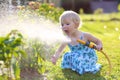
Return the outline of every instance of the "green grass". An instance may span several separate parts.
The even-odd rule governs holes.
[[[61,58],[60,57],[56,65],[51,64],[50,62],[46,63],[48,72],[47,71],[47,76],[48,80],[120,80],[120,22],[119,20],[111,21],[110,19],[114,17],[115,18],[116,18],[120,19],[120,17],[118,15],[119,13],[115,14],[117,15],[109,14],[102,14],[102,17],[99,16],[101,15],[81,15],[82,18],[84,22],[83,23],[82,27],[80,28],[79,29],[86,32],[89,32],[97,37],[102,40],[103,44],[103,49],[109,57],[112,64],[112,70],[110,75],[107,74],[107,73],[109,70],[109,66],[107,60],[103,54],[99,52],[97,52],[98,56],[98,62],[103,65],[102,66],[101,71],[96,74],[87,73],[82,75],[80,75],[73,71],[68,69],[63,70],[60,66],[61,62]],[[96,20],[94,21],[87,21],[85,20],[90,20],[92,17]],[[111,17],[109,16],[112,15]]]
[[[120,19],[120,15],[119,17],[120,13],[111,13],[109,14],[94,14],[96,15],[92,14],[94,15],[88,14],[82,14],[80,15],[82,20],[99,20],[103,21],[104,20],[105,21],[110,20],[114,18],[115,19]]]

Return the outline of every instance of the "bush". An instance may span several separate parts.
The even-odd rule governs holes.
[[[101,8],[99,8],[95,10],[94,13],[95,14],[102,14],[103,13],[103,9]]]
[[[12,76],[13,74],[11,71],[12,70],[11,66],[11,64],[13,68],[14,66],[14,73],[16,79],[20,78],[20,72],[19,63],[20,57],[24,55],[25,57],[25,54],[24,49],[23,51],[21,47],[24,45],[23,41],[23,37],[21,33],[20,33],[16,30],[12,30],[9,34],[4,37],[0,37],[0,61],[1,59],[4,63],[6,68],[11,69],[6,72],[9,73],[7,76],[10,75],[11,78],[15,78]]]
[[[22,70],[29,69],[33,71],[35,71],[41,74],[43,74],[46,70],[45,62],[49,60],[51,56],[50,55],[52,52],[53,54],[55,50],[53,49],[55,48],[50,47],[46,44],[39,40],[35,39],[31,39],[31,41],[29,38],[29,42],[28,40],[26,47],[24,49],[26,52],[28,56],[25,58],[23,57],[21,61],[21,65],[20,65]]]
[[[37,11],[39,15],[45,16],[45,17],[54,21],[58,21],[60,15],[63,13],[64,9],[61,8],[57,8],[55,7],[51,4],[43,3],[45,4],[41,4],[41,5]]]
[[[120,2],[118,5],[118,10],[120,13]]]

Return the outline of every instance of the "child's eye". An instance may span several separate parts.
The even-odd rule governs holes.
[[[70,23],[66,24],[66,25],[70,25],[68,24]]]

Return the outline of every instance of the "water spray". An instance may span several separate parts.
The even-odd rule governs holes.
[[[86,42],[82,40],[79,39],[76,41],[82,44],[91,48],[96,49],[96,46],[93,44],[88,43],[90,42]],[[111,72],[112,67],[111,62],[107,54],[101,49],[100,52],[104,54],[104,55],[108,61],[109,65],[109,75]]]

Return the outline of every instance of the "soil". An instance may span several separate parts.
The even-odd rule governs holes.
[[[21,80],[47,80],[46,75],[43,75],[37,72],[36,70],[30,69],[26,68],[28,69],[22,69],[21,71],[21,75],[20,73]]]

